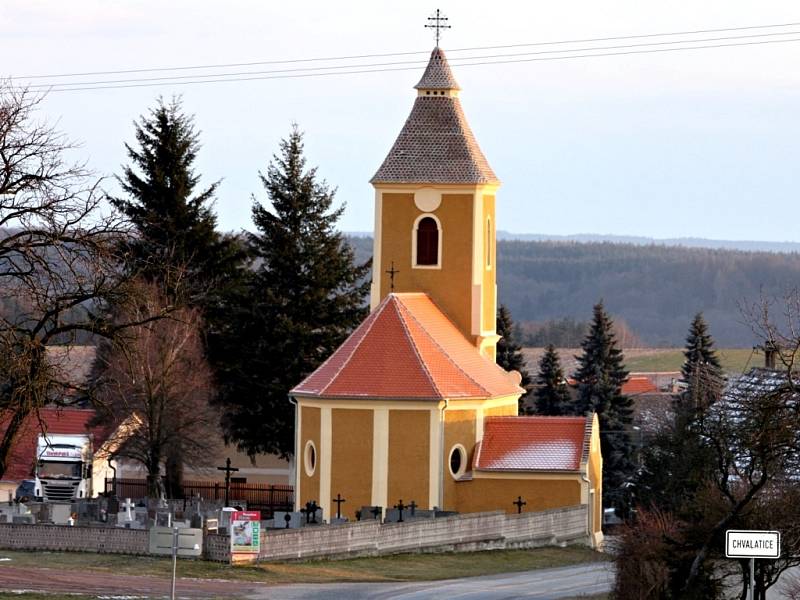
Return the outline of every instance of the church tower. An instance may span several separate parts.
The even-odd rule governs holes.
[[[500,183],[480,149],[463,113],[459,98],[460,89],[441,48],[435,47],[421,81],[415,86],[417,96],[410,114],[388,155],[371,181],[375,190],[375,223],[371,306],[373,310],[391,292],[422,292],[428,294],[468,340],[493,361],[496,349],[496,292],[495,195]]]

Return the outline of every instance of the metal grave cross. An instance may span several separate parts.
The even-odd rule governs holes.
[[[133,521],[132,509],[136,506],[135,505],[130,498],[126,498],[126,500],[122,506],[125,510],[126,514],[126,521]]]
[[[332,502],[336,503],[337,507],[337,519],[341,519],[341,504],[346,502],[346,499],[342,498],[341,499],[341,494],[337,493],[337,497],[334,499],[332,499]]]
[[[400,499],[397,505],[393,507],[398,510],[399,514],[398,518],[398,522],[403,522],[403,512],[408,506],[403,503],[402,499]]]
[[[230,477],[231,473],[239,471],[239,468],[231,467],[231,459],[228,457],[226,460],[226,467],[217,467],[218,470],[225,471],[225,506],[229,506],[230,484]]]
[[[522,507],[526,505],[528,503],[524,501],[523,501],[521,497],[522,496],[518,496],[518,499],[511,503],[517,506],[518,514],[521,514],[522,510]]]
[[[385,273],[389,274],[390,278],[390,291],[394,293],[394,279],[396,274],[400,272],[400,271],[395,269],[394,267],[394,263],[395,262],[391,261],[391,265],[389,270],[385,271]]]
[[[437,8],[435,15],[436,16],[428,17],[429,23],[425,25],[425,28],[434,29],[435,31],[435,37],[436,45],[438,48],[442,29],[448,29],[452,27],[442,23],[448,21],[448,17],[441,16],[440,10]]]
[[[418,506],[414,499],[412,500],[408,506],[409,509],[410,507],[410,514],[412,517],[415,516],[415,511]]]

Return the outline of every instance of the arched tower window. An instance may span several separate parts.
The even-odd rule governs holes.
[[[424,216],[417,221],[415,228],[415,266],[439,266],[440,262],[440,237],[441,233],[438,221],[433,216]]]

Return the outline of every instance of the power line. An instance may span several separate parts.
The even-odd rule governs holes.
[[[42,75],[12,76],[12,79],[46,79],[85,76],[126,74],[137,73],[241,67],[275,64],[287,64],[309,62],[323,62],[416,55],[425,55],[430,52],[426,50],[388,53],[381,53],[341,56],[259,61],[232,63],[128,69],[103,71],[92,71]],[[686,31],[654,33],[620,36],[512,44],[502,45],[456,48],[448,50],[450,53],[538,46],[613,41],[658,37],[715,33],[761,29],[781,28],[798,26],[800,22],[696,30]]]
[[[349,75],[400,71],[417,70],[418,66],[380,69],[370,69],[332,72],[274,75],[262,75],[251,77],[237,77],[221,79],[210,79],[187,81],[171,81],[151,83],[135,83],[116,85],[101,85],[107,82],[98,81],[96,85],[88,85],[84,87],[54,87],[48,91],[55,92],[60,92],[149,87],[168,85],[183,85],[281,79],[287,79],[321,77],[335,75]],[[585,54],[491,61],[487,61],[467,63],[454,63],[455,66],[462,67],[502,64],[590,58],[696,50],[781,43],[800,42],[800,37],[790,39],[743,42],[686,47],[662,48],[591,54]]]
[[[197,80],[223,77],[228,78],[247,76],[295,73],[321,71],[333,71],[351,69],[371,69],[367,72],[379,72],[378,67],[392,67],[400,65],[424,65],[426,61],[396,61],[362,64],[353,64],[316,67],[301,67],[289,69],[184,75],[176,75],[141,78],[43,84],[32,84],[29,89],[49,89],[54,91],[60,88],[73,89],[65,86],[92,86],[96,85],[155,82],[177,82],[190,79]],[[520,57],[551,54],[561,54],[571,52],[593,52],[603,50],[616,50],[656,46],[749,39],[780,35],[800,35],[799,31],[695,39],[691,40],[675,40],[611,46],[601,46],[554,50],[544,50],[528,52],[458,57],[452,62],[456,67],[470,64],[459,61],[472,60],[501,59],[512,57]],[[494,64],[513,61],[499,61]],[[693,45],[684,49],[693,49]]]

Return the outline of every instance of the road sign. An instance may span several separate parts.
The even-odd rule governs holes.
[[[151,554],[172,555],[174,549],[178,556],[185,557],[197,557],[202,556],[203,533],[202,529],[186,528],[177,529],[177,535],[175,535],[172,527],[151,527],[149,534],[149,550]]]
[[[727,530],[726,535],[726,558],[751,558],[776,559],[780,557],[780,531]]]

